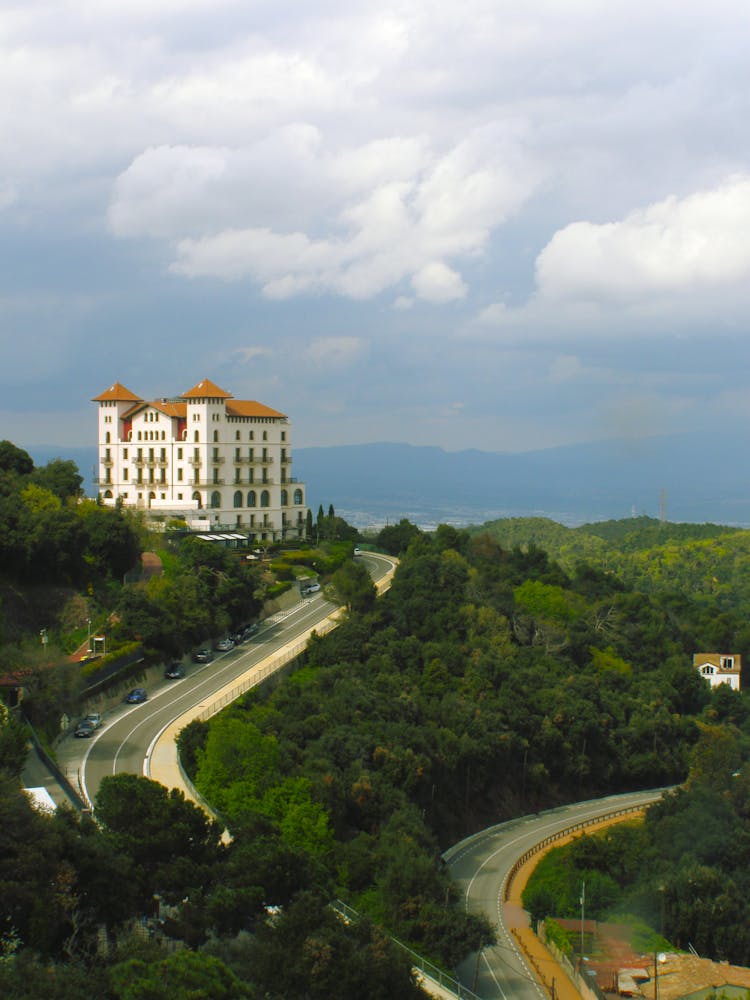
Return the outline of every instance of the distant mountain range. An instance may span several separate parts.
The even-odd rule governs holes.
[[[663,506],[669,521],[714,522],[750,527],[750,472],[746,460],[747,442],[739,432],[720,437],[691,434],[653,437],[637,441],[610,441],[518,453],[498,453],[470,450],[447,452],[439,448],[389,443],[293,449],[293,475],[307,484],[308,503],[315,513],[319,504],[333,504],[337,513],[361,527],[396,521],[404,516],[425,527],[442,521],[455,524],[479,523],[500,517],[542,515],[567,525],[644,513],[658,518]],[[92,480],[96,457],[95,448],[28,448],[37,465],[59,456],[75,460],[84,478],[87,492],[93,492]]]

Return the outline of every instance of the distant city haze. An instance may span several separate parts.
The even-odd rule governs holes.
[[[427,528],[442,522],[460,525],[475,524],[500,517],[545,516],[571,527],[589,521],[645,514],[674,521],[709,522],[750,527],[750,473],[742,457],[747,447],[741,434],[735,431],[714,442],[710,435],[680,435],[657,437],[637,442],[610,441],[592,445],[571,446],[518,454],[487,453],[476,450],[448,452],[438,448],[383,443],[352,446],[294,449],[294,474],[307,483],[309,505],[315,515],[319,505],[333,504],[337,513],[362,529],[406,519]],[[92,472],[97,457],[95,447],[66,449],[26,447],[38,465],[56,457],[73,459],[79,466],[87,492],[93,495]]]

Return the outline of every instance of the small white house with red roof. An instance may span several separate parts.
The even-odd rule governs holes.
[[[727,684],[734,690],[740,691],[741,681],[741,654],[699,653],[694,653],[693,658],[693,665],[704,679],[713,687],[723,684]]]

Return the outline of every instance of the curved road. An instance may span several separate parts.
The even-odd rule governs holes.
[[[123,772],[142,774],[149,747],[166,726],[197,703],[208,701],[214,693],[244,674],[252,667],[329,616],[334,607],[321,592],[262,622],[256,635],[249,641],[224,654],[217,654],[211,663],[203,665],[185,664],[187,675],[184,679],[173,681],[159,680],[158,685],[149,687],[149,701],[135,706],[122,706],[105,716],[105,726],[89,741],[70,739],[69,756],[77,752],[84,755],[77,765],[82,790],[87,802],[93,802],[103,776]],[[397,561],[370,552],[356,558],[366,565],[375,583],[388,574]],[[68,772],[76,768],[69,763]]]
[[[569,805],[543,813],[508,821],[471,836],[444,853],[452,879],[464,895],[468,911],[485,914],[496,928],[498,944],[468,958],[457,971],[461,982],[483,998],[501,998],[505,1000],[539,1000],[545,995],[534,980],[509,931],[509,918],[513,918],[502,898],[505,881],[512,866],[521,855],[547,837],[577,823],[595,819],[622,807],[645,804],[661,796],[663,789]],[[161,681],[149,691],[149,700],[141,705],[121,707],[105,716],[105,726],[91,741],[69,740],[69,774],[77,766],[84,797],[93,802],[103,776],[123,772],[142,774],[150,746],[171,722],[198,703],[210,700],[212,695],[331,614],[332,604],[320,593],[264,621],[253,639],[205,665],[187,665],[187,677],[177,681]],[[376,584],[396,565],[393,559],[366,552],[358,559],[366,564]],[[83,758],[73,762],[73,757],[82,754]]]
[[[468,912],[486,915],[497,931],[497,944],[471,956],[458,969],[459,980],[481,997],[505,1000],[537,1000],[546,996],[531,974],[510,933],[510,926],[519,924],[519,914],[503,902],[504,886],[510,870],[520,857],[543,840],[581,822],[590,822],[618,810],[647,804],[660,797],[664,789],[615,796],[564,806],[553,810],[508,821],[475,834],[446,851],[444,857],[453,880],[463,895]]]

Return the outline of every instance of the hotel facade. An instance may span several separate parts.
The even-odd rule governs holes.
[[[98,493],[103,504],[118,503],[144,511],[152,517],[162,515],[184,518],[190,527],[197,530],[231,529],[252,539],[274,541],[304,537],[307,511],[304,485],[291,475],[291,427],[288,416],[256,401],[238,400],[208,379],[204,379],[183,395],[147,402],[117,382],[92,400],[98,404]]]

